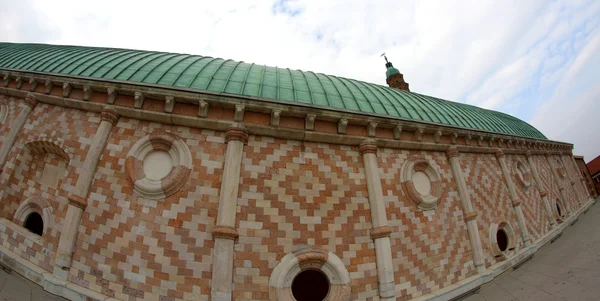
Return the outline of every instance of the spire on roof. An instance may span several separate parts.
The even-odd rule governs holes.
[[[409,88],[409,84],[404,81],[403,76],[399,71],[399,70],[395,68],[391,62],[389,62],[385,53],[384,52],[381,56],[385,59],[386,63],[385,65],[387,70],[386,73],[386,81],[389,87],[395,88],[403,90],[410,91]]]

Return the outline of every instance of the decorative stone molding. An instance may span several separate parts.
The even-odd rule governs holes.
[[[31,78],[29,81],[30,87],[30,91],[33,92],[36,90],[38,83],[36,79],[35,78]]]
[[[248,139],[248,132],[242,124],[238,124],[237,126],[233,126],[229,127],[226,131],[225,138],[226,143],[233,140],[234,141],[240,141],[244,143],[246,143]]]
[[[133,184],[135,193],[143,197],[149,199],[163,199],[175,193],[184,185],[188,178],[192,168],[192,160],[191,153],[185,142],[175,135],[168,133],[148,135],[137,141],[131,148],[125,162],[125,172],[129,179]]]
[[[24,100],[24,104],[28,106],[32,109],[33,109],[37,106],[38,102],[35,96],[36,95],[32,93],[28,93],[25,98]]]
[[[80,196],[72,194],[69,194],[67,198],[69,204],[82,209],[84,211],[87,206],[87,200]]]
[[[511,252],[515,250],[515,233],[511,225],[507,221],[496,219],[490,226],[489,233],[489,237],[490,249],[493,255],[502,260],[506,259]],[[503,231],[506,235],[507,241],[506,250],[501,250],[498,241],[498,231]]]
[[[84,97],[83,95],[83,100],[85,101],[89,101],[91,97],[93,91],[89,85],[87,85],[83,87]]]
[[[441,179],[439,174],[425,158],[421,157],[411,157],[406,160],[401,167],[400,176],[403,188],[408,197],[422,210],[428,210],[435,209],[442,193]]]
[[[239,235],[236,229],[232,227],[224,226],[215,226],[212,231],[213,235],[213,238],[221,238],[233,240],[235,241],[238,237]]]
[[[15,78],[16,85],[16,89],[21,89],[23,82],[23,81],[22,77],[19,76]]]
[[[424,128],[417,128],[415,132],[414,131],[415,138],[417,142],[421,142],[422,141],[422,137],[424,132]]]
[[[234,121],[238,122],[242,122],[244,117],[245,107],[245,105],[239,104],[235,106],[234,119]]]
[[[376,135],[376,130],[378,123],[374,122],[370,122],[367,126],[367,135],[370,137],[375,137]]]
[[[371,239],[375,240],[375,239],[383,237],[388,237],[391,235],[392,231],[392,229],[388,226],[383,226],[381,227],[377,227],[372,229],[371,232],[370,237],[371,235]]]
[[[135,92],[134,95],[134,108],[139,109],[141,109],[142,108],[145,97],[145,95],[141,92]]]
[[[400,125],[396,125],[398,126],[395,126],[393,131],[394,139],[399,140],[400,138],[400,137],[402,130],[402,126]]]
[[[10,80],[10,76],[7,74],[5,74],[3,78],[3,86],[6,87],[8,86]]]
[[[477,213],[475,212],[470,212],[466,214],[465,214],[463,219],[465,223],[466,223],[472,220],[475,220],[476,216],[477,218]]]
[[[307,114],[305,120],[305,130],[313,131],[314,129],[314,125],[316,117],[316,115],[314,114]]]
[[[331,252],[314,247],[304,246],[295,251],[284,256],[274,269],[269,279],[269,297],[271,301],[295,301],[292,291],[292,284],[296,276],[303,271],[311,269],[320,271],[328,278],[330,286],[325,301],[346,301],[350,300],[350,276],[341,259]]]
[[[199,100],[199,106],[198,113],[198,117],[205,118],[208,116],[208,112],[209,106],[208,102],[207,102],[203,100]]]
[[[338,121],[337,130],[338,134],[346,134],[347,127],[348,121],[346,118],[343,118]]]
[[[467,135],[466,137],[465,135],[465,145],[469,146],[472,138],[471,135]]]
[[[115,100],[116,100],[117,94],[116,90],[113,88],[107,88],[107,93],[108,97],[107,102],[109,104],[114,104]]]
[[[447,159],[448,158],[458,157],[459,155],[458,149],[454,146],[450,146],[446,152]]]
[[[0,104],[0,124],[3,124],[5,121],[8,115],[8,105],[7,107],[6,103],[3,102],[1,103]]]
[[[531,173],[526,164],[520,160],[516,160],[515,164],[514,171],[513,171],[518,183],[524,188],[527,189],[531,186]]]
[[[492,147],[493,145],[493,141],[496,139],[493,137],[489,137],[488,144],[489,147]]]
[[[480,145],[480,147],[483,146],[484,137],[481,135],[478,137],[477,143],[479,147]]]
[[[43,233],[47,233],[48,226],[53,222],[53,218],[52,213],[53,209],[49,201],[43,197],[37,196],[33,196],[24,200],[19,206],[13,216],[13,222],[14,222],[24,227],[27,217],[32,213],[38,213],[42,217],[43,225]]]
[[[24,149],[28,150],[30,153],[34,154],[51,153],[70,161],[73,156],[74,152],[72,148],[65,145],[63,141],[47,136],[41,137],[34,137],[27,141],[24,145]]]
[[[451,144],[454,145],[456,144],[458,136],[458,133],[454,132],[450,135],[451,139]]]
[[[541,191],[540,194],[541,197],[545,197],[549,194],[545,191]]]
[[[436,143],[440,143],[442,134],[442,131],[440,130],[436,130],[438,131],[435,131],[433,135],[434,137],[434,142]]]
[[[175,98],[172,96],[166,96],[165,99],[165,106],[164,111],[167,113],[172,113],[174,108],[175,102]]]
[[[272,109],[271,116],[270,125],[274,127],[279,127],[281,114],[281,110],[279,109],[274,109],[273,111]]]
[[[504,157],[504,153],[502,151],[498,149],[498,150],[495,151],[494,154],[496,158],[500,158]]]
[[[374,140],[364,140],[359,146],[359,153],[361,156],[367,153],[372,153],[377,154],[377,146]]]
[[[69,96],[71,92],[72,88],[70,84],[65,82],[64,84],[63,82],[63,97],[65,98],[69,97]]]
[[[50,94],[51,90],[53,86],[51,80],[47,79],[49,80],[46,80],[45,85],[45,92],[43,93],[47,94]]]
[[[114,127],[117,124],[120,117],[120,115],[112,108],[108,107],[104,109],[101,114],[101,120],[110,122]]]

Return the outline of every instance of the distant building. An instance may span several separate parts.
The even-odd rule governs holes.
[[[587,169],[589,172],[589,174],[594,185],[596,191],[600,191],[600,155],[589,162],[587,164]]]
[[[336,76],[195,55],[93,47],[0,43],[0,262],[52,292],[73,300],[161,300],[262,301],[449,300],[467,293],[519,263],[559,234],[594,202],[573,158],[571,143],[550,140],[528,123],[507,114],[411,92],[403,75],[386,58],[386,86]]]

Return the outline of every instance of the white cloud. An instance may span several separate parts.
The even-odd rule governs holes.
[[[571,102],[588,104],[592,85],[584,91],[572,91],[568,87],[556,92],[580,98],[567,102],[556,102],[555,87],[565,85],[565,72],[571,72],[595,36],[599,36],[600,17],[600,0],[528,0],[482,1],[478,0],[448,1],[378,1],[322,0],[304,1],[271,0],[253,1],[195,1],[171,0],[167,2],[107,0],[87,2],[72,0],[33,0],[11,1],[3,0],[0,13],[0,40],[130,48],[199,54],[337,75],[385,85],[384,61],[378,56],[384,51],[404,76],[413,91],[512,113],[526,120],[544,110],[547,104],[537,110],[543,103],[551,103],[561,111],[572,109]],[[564,136],[553,120],[536,117],[535,123],[547,136],[572,141],[568,135]],[[597,85],[600,77],[596,75],[591,77]],[[600,152],[590,148],[584,152]]]

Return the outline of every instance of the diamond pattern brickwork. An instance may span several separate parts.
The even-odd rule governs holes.
[[[0,212],[2,217],[12,220],[14,213],[22,201],[32,196],[40,196],[48,200],[52,207],[53,220],[44,233],[41,247],[55,253],[67,206],[67,196],[76,183],[78,171],[82,164],[99,121],[99,114],[70,109],[39,103],[29,116],[28,120],[16,141],[7,160],[0,184],[3,188],[2,195],[2,206]],[[71,157],[69,161],[52,153],[32,152],[24,146],[27,142],[50,139],[61,142],[65,147],[69,148]],[[67,168],[63,177],[58,180],[58,184],[56,188],[45,185],[40,180],[41,174],[46,163]],[[47,269],[53,265],[53,261],[48,265],[41,265]],[[8,103],[15,103],[23,100],[13,99]],[[21,242],[18,239],[11,242]]]
[[[532,241],[534,241],[540,238],[551,230],[550,226],[541,196],[535,185],[533,174],[525,156],[523,155],[506,155],[505,160],[508,168],[511,174],[512,180],[514,184],[518,199],[521,203],[521,205],[526,224]],[[531,185],[528,188],[521,185],[515,172],[514,172],[517,166],[517,162],[523,163],[528,172]]]
[[[199,129],[173,126],[125,118],[121,118],[112,131],[100,161],[79,231],[73,265],[69,280],[95,291],[123,300],[208,300],[210,292],[213,240],[211,232],[217,215],[218,200],[225,149],[224,133]],[[134,143],[144,136],[166,131],[179,136],[191,150],[193,161],[193,168],[188,180],[181,190],[163,200],[147,200],[133,193],[133,185],[125,176],[124,166],[128,151]]]
[[[493,154],[470,154],[461,153],[460,160],[463,171],[474,210],[478,214],[476,218],[482,244],[486,267],[488,267],[498,262],[492,251],[489,236],[489,230],[492,224],[500,220],[505,220],[510,223],[515,232],[515,251],[521,250],[523,243],[521,233],[515,211],[512,207],[512,203],[508,189],[505,183],[501,168],[497,159]]]
[[[344,263],[351,277],[351,300],[378,300],[378,286],[374,245],[369,235],[371,224],[367,190],[362,160],[356,147],[312,143],[255,136],[251,135],[244,149],[237,215],[239,238],[235,247],[233,300],[269,300],[268,281],[273,269],[285,255],[298,246],[305,245],[321,247],[335,253]]]
[[[379,149],[378,156],[381,180],[389,224],[392,228],[391,241],[392,254],[397,296],[397,300],[408,300],[426,294],[457,282],[475,274],[470,244],[466,225],[463,220],[463,214],[457,190],[448,161],[442,152],[425,152],[389,149]],[[417,155],[425,158],[440,174],[443,192],[436,210],[423,211],[418,209],[403,190],[400,178],[400,170],[403,163],[408,157]]]

